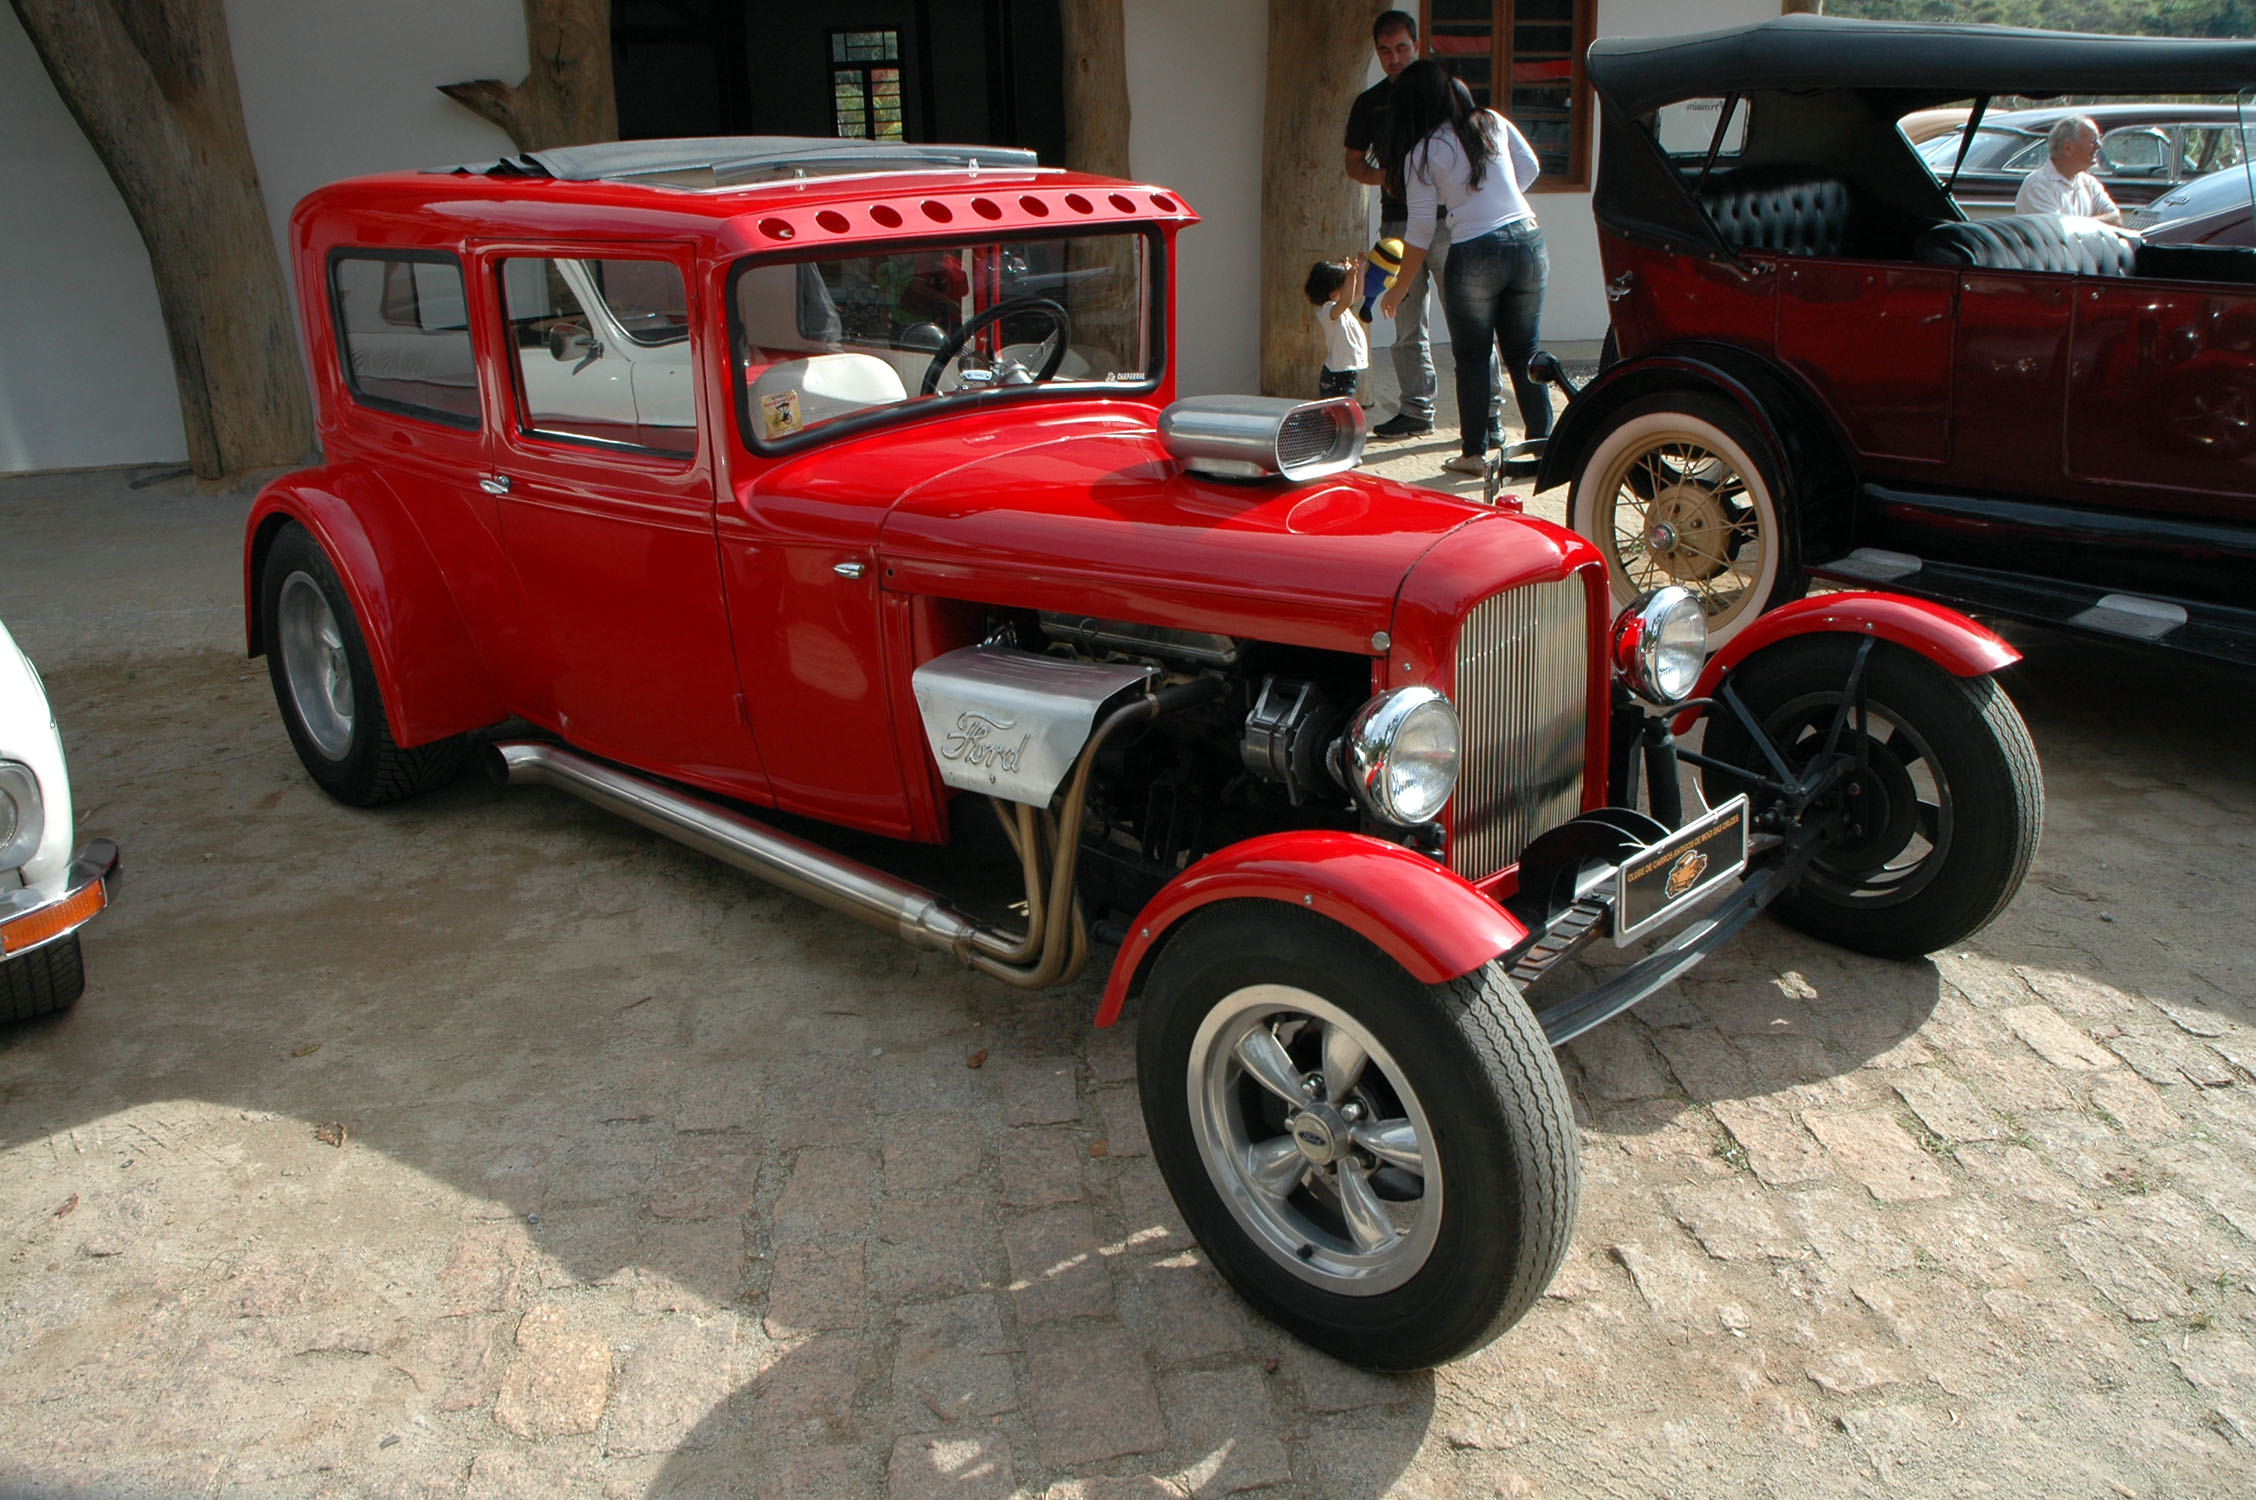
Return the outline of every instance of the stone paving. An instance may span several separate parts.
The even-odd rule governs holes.
[[[2248,937],[2256,724],[2242,679],[2039,635],[2007,679],[2045,758],[2049,827],[2032,879],[2002,920],[1961,949],[1908,965],[1863,960],[1763,922],[1678,986],[1564,1054],[1583,1130],[1584,1205],[1569,1262],[1535,1313],[1487,1351],[1432,1374],[1379,1378],[1317,1356],[1246,1312],[1188,1243],[1149,1156],[1133,1087],[1133,1028],[1091,1029],[1098,975],[1061,994],[1024,996],[903,947],[551,793],[461,785],[376,814],[334,806],[306,780],[278,726],[262,665],[239,656],[234,545],[245,499],[112,475],[0,479],[0,611],[47,672],[89,831],[119,838],[130,875],[123,902],[86,936],[91,989],[69,1016],[0,1033],[0,1495],[1034,1497],[1598,1495],[2219,1495],[2256,1489],[2256,969]],[[1448,442],[1383,460],[1422,478]],[[944,880],[943,861],[911,850],[905,874]]]

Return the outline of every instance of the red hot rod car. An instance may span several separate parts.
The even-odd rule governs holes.
[[[1962,939],[2011,899],[2037,842],[2042,794],[2026,730],[1990,674],[2014,654],[1990,633],[1934,606],[1848,594],[1770,615],[1709,660],[1699,601],[1671,588],[1615,613],[1597,549],[1520,512],[1354,475],[1363,423],[1354,403],[1174,397],[1172,247],[1196,216],[1166,189],[1045,170],[1010,150],[746,139],[625,143],[333,185],[300,204],[292,235],[326,461],[269,485],[248,519],[248,646],[267,657],[284,725],[310,775],[345,802],[376,804],[450,777],[474,750],[507,779],[555,786],[1015,986],[1066,984],[1105,951],[1100,1026],[1138,1003],[1140,1087],[1156,1159],[1214,1265],[1259,1309],[1316,1345],[1374,1366],[1421,1367],[1480,1346],[1527,1310],[1564,1254],[1578,1197],[1574,1118],[1551,1048],[1664,985],[1763,909],[1870,953],[1913,955]],[[966,816],[997,817],[1024,880],[1025,923],[1004,931],[932,892],[763,823],[760,808],[935,844]],[[1560,958],[1601,939],[1653,946],[1594,990],[1554,995]],[[1675,736],[1705,716],[1701,804],[1681,806]]]

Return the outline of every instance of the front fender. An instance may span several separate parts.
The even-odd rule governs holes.
[[[1297,831],[1262,836],[1221,849],[1175,877],[1138,916],[1114,963],[1096,1021],[1101,1028],[1113,1024],[1176,923],[1194,911],[1222,900],[1259,899],[1291,904],[1333,920],[1377,946],[1422,984],[1443,983],[1469,972],[1527,939],[1525,927],[1466,881],[1423,855],[1369,836],[1329,831]]]
[[[1956,611],[1928,601],[1872,592],[1843,592],[1801,599],[1764,614],[1746,626],[1708,661],[1692,696],[1701,700],[1712,696],[1728,672],[1764,648],[1790,638],[1819,633],[1866,635],[1916,651],[1958,677],[1986,675],[2022,659],[2018,651],[1997,635]],[[1672,731],[1680,736],[1691,728],[1703,710],[1686,709],[1673,720]]]
[[[406,748],[493,723],[506,715],[444,578],[423,539],[391,493],[367,475],[341,468],[297,472],[272,482],[259,494],[246,525],[244,561],[246,645],[250,656],[264,652],[258,576],[274,534],[290,520],[304,526],[322,547],[348,595],[373,664],[393,738]]]

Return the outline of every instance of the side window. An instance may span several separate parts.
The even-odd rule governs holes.
[[[437,252],[352,251],[333,254],[330,264],[332,315],[343,373],[356,398],[368,404],[474,429],[480,420],[477,381],[460,264],[452,257]]]
[[[678,267],[668,261],[527,256],[504,258],[500,264],[502,302],[518,376],[518,427],[526,433],[573,442],[677,456],[691,455],[696,449],[696,407],[684,279]]]
[[[1662,106],[1651,116],[1651,127],[1660,148],[1672,158],[1689,159],[1689,164],[1696,167],[1715,148],[1719,170],[1735,165],[1744,148],[1749,116],[1748,100],[1728,100],[1722,97],[1697,97]],[[1723,127],[1721,142],[1716,141],[1719,124]],[[1725,113],[1727,104],[1735,105],[1727,119]]]
[[[2168,136],[2163,130],[2152,127],[2135,127],[2111,132],[2104,137],[2101,146],[2100,162],[2103,169],[2128,177],[2160,177],[2166,175],[2172,149]]]

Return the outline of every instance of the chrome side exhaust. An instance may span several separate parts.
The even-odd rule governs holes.
[[[1219,696],[1220,679],[1196,679],[1118,707],[1097,726],[1068,778],[1059,813],[1000,799],[993,802],[1023,869],[1029,925],[1023,934],[1002,933],[952,908],[935,893],[702,799],[562,747],[535,741],[503,741],[490,746],[489,770],[504,784],[537,783],[555,787],[779,887],[929,950],[952,953],[968,965],[1021,988],[1039,988],[1077,978],[1088,959],[1088,928],[1073,886],[1082,813],[1096,753],[1116,730]]]

